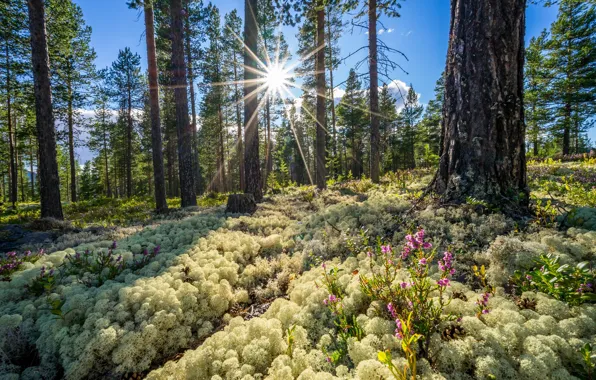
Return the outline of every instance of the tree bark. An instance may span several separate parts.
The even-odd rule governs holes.
[[[336,112],[334,94],[333,64],[333,51],[331,41],[331,27],[330,12],[327,15],[327,28],[328,26],[327,40],[329,56],[329,65],[330,87],[331,108],[332,136],[333,140],[332,143],[332,147],[333,157],[336,158],[337,156],[337,143],[336,120]],[[334,168],[335,171],[339,168]],[[338,175],[335,172],[334,175]]]
[[[369,91],[370,109],[371,133],[371,146],[370,169],[371,180],[375,183],[379,182],[379,116],[378,84],[377,45],[377,0],[369,0],[369,15],[368,35],[369,41],[370,87]]]
[[[265,170],[263,182],[263,189],[266,189],[267,185],[268,177],[272,169],[271,154],[271,114],[270,107],[271,109],[270,96],[267,94],[264,95],[267,97],[265,107],[266,123],[265,140],[266,138],[265,155]]]
[[[188,97],[187,90],[186,65],[184,51],[184,31],[182,19],[183,14],[181,0],[174,0],[170,1],[171,21],[172,45],[172,60],[173,80],[176,109],[176,117],[178,144],[179,172],[181,200],[181,207],[197,206],[193,168],[192,147],[193,135],[192,126],[189,121]]]
[[[245,165],[245,183],[244,192],[252,194],[256,202],[260,202],[263,196],[262,192],[259,150],[258,117],[258,100],[256,90],[257,86],[254,80],[258,77],[252,70],[244,69],[244,93],[245,97],[244,110],[245,138],[244,167]],[[245,67],[257,68],[256,62],[249,52],[254,52],[255,55],[258,50],[257,37],[257,0],[245,0],[245,21],[244,30],[245,40],[244,63]]]
[[[153,171],[154,193],[156,205],[156,212],[161,213],[167,211],[168,208],[166,198],[163,155],[161,125],[159,102],[159,89],[154,24],[154,13],[151,1],[145,1],[144,9],[148,67],[151,127],[152,158],[153,162]],[[107,166],[107,155],[106,157],[106,168]]]
[[[68,101],[67,107],[68,119],[68,137],[69,153],[70,171],[70,175],[71,201],[76,204],[77,201],[76,174],[75,154],[74,149],[74,125],[73,114],[72,91],[72,87],[70,77],[67,81]],[[69,72],[70,70],[70,66],[68,66]]]
[[[28,0],[29,25],[32,51],[32,68],[34,80],[34,92],[36,104],[36,124],[40,159],[38,163],[40,175],[41,218],[50,217],[58,219],[64,219],[60,199],[60,191],[58,169],[56,158],[56,145],[50,81],[48,52],[45,25],[44,0]]]
[[[185,20],[185,46],[188,68],[188,76],[190,96],[191,108],[192,137],[193,163],[193,169],[195,184],[195,192],[200,194],[202,185],[201,183],[201,170],[199,164],[199,152],[197,130],[196,125],[196,100],[194,86],[194,68],[191,48],[190,25],[190,15],[189,0],[185,0],[185,4],[186,14],[187,16]]]
[[[524,34],[526,0],[451,0],[451,27],[447,61],[445,99],[443,114],[443,144],[438,172],[433,186],[435,191],[441,195],[443,202],[463,202],[469,197],[500,205],[503,209],[519,207],[525,208],[528,202],[528,189],[526,181],[525,136],[523,101]]]
[[[30,174],[31,178],[30,182],[31,190],[31,200],[33,201],[35,198],[35,179],[33,165],[34,160],[33,143],[30,135],[29,138],[30,158]]]
[[[317,21],[317,46],[319,49],[316,54],[316,89],[317,93],[316,110],[316,174],[316,184],[318,189],[326,189],[326,102],[325,95],[326,91],[325,74],[325,9],[323,5],[323,0],[318,0]]]
[[[15,159],[15,144],[13,130],[12,114],[11,93],[11,88],[10,77],[11,73],[10,69],[9,46],[8,37],[5,41],[6,69],[6,95],[7,117],[9,144],[10,178],[10,201],[13,207],[16,207],[17,197],[17,171]]]
[[[238,72],[238,64],[236,54],[234,54],[234,71],[235,93],[236,110],[237,130],[237,141],[236,146],[237,154],[239,162],[239,188],[243,191],[245,187],[244,158],[242,131],[242,122],[240,104],[239,87],[238,83],[239,79]]]

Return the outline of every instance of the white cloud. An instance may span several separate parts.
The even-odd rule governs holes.
[[[391,33],[396,29],[392,28],[388,28],[387,31],[387,33]]]
[[[407,31],[409,32],[403,33],[402,32],[402,36],[408,37],[413,34],[413,31],[411,30]]]
[[[378,32],[379,35],[381,35],[386,31],[384,29],[380,29]]]
[[[334,101],[335,100],[342,100],[340,99],[344,96],[345,92],[346,91],[340,88],[335,88],[333,92]]]

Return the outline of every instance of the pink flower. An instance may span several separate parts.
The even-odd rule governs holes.
[[[367,255],[370,259],[371,258],[373,254],[372,251],[369,250],[367,253]]]
[[[450,280],[446,278],[444,278],[437,281],[437,284],[442,287],[446,287],[449,286],[450,282]]]
[[[402,251],[401,257],[403,261],[404,260],[407,259],[411,252],[411,248],[409,246],[405,246]]]
[[[391,246],[387,245],[383,245],[382,247],[381,245],[381,251],[383,254],[387,254],[391,252]]]
[[[391,302],[387,306],[387,308],[392,317],[395,318],[397,314],[395,309]]]
[[[324,261],[322,264],[322,268],[325,269],[326,269],[326,264]]]
[[[419,264],[422,265],[427,265],[427,259],[423,257],[423,258],[419,260]]]
[[[402,282],[400,285],[402,289],[404,289],[410,286],[410,284],[406,282]]]

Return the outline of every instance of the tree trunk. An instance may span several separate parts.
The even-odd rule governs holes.
[[[31,200],[33,201],[35,198],[35,180],[33,168],[34,157],[33,144],[31,137],[30,135],[29,137],[30,158],[30,174],[29,174],[31,177],[30,181],[31,191]]]
[[[28,0],[29,26],[31,38],[32,56],[32,68],[34,80],[34,92],[36,104],[36,122],[38,138],[40,159],[38,163],[40,175],[41,218],[52,217],[58,219],[64,219],[60,199],[60,191],[58,169],[56,158],[56,144],[50,82],[49,63],[45,25],[44,0]]]
[[[468,196],[507,208],[528,205],[528,188],[526,183],[525,134],[523,103],[523,72],[524,60],[525,0],[451,0],[451,26],[447,65],[443,127],[444,137],[439,169],[434,184],[434,190],[441,195],[443,202],[464,202]]]
[[[156,205],[156,211],[159,213],[165,212],[168,208],[166,198],[162,141],[161,124],[159,102],[159,90],[154,25],[154,15],[151,1],[145,1],[144,8],[148,67],[151,127],[152,158],[153,162],[153,180],[155,189],[154,193]],[[107,166],[107,155],[106,157],[106,168]]]
[[[200,194],[202,185],[200,182],[201,172],[199,164],[199,152],[196,122],[196,102],[194,86],[194,70],[192,53],[191,49],[190,24],[190,16],[189,0],[185,0],[185,4],[186,14],[187,16],[185,20],[185,45],[188,68],[188,76],[191,107],[192,138],[193,162],[193,169],[195,184],[195,192]]]
[[[17,197],[17,172],[15,158],[15,137],[13,133],[13,129],[11,95],[10,70],[9,47],[9,42],[7,37],[5,41],[6,67],[6,92],[7,118],[9,141],[10,178],[10,201],[13,207],[16,207]]]
[[[218,115],[219,129],[218,133],[217,156],[217,191],[222,193],[226,191],[225,188],[225,178],[224,147],[223,138],[224,130],[223,113],[221,103],[218,106]]]
[[[183,14],[181,0],[173,0],[170,2],[172,45],[172,60],[173,80],[176,109],[176,117],[178,144],[179,172],[181,199],[181,207],[197,206],[193,168],[192,162],[193,160],[192,147],[193,135],[192,126],[189,121],[188,98],[187,90],[186,65],[184,51],[184,31],[182,18]]]
[[[316,169],[316,184],[318,189],[326,189],[326,125],[325,72],[325,10],[323,6],[323,0],[318,0],[317,21],[317,46],[319,49],[316,54],[316,89],[317,93],[316,110]]]
[[[258,119],[258,100],[256,90],[257,86],[254,80],[258,77],[251,69],[244,69],[244,93],[245,97],[244,108],[245,140],[244,165],[245,163],[245,183],[244,192],[252,194],[256,202],[260,202],[263,196],[262,193],[259,148]],[[245,39],[244,66],[256,69],[256,62],[250,52],[254,54],[258,51],[257,36],[257,0],[245,0],[245,20],[244,31]]]
[[[336,114],[334,94],[333,66],[333,54],[331,42],[331,32],[330,12],[327,15],[327,23],[328,31],[327,36],[328,40],[327,40],[329,56],[329,67],[330,85],[331,111],[332,133],[333,137],[332,146],[333,157],[336,158],[338,153],[337,150],[337,143],[336,120]],[[334,168],[335,171],[339,168]],[[337,175],[337,172],[332,174]]]
[[[377,0],[368,0],[369,8],[368,12],[369,20],[368,30],[369,46],[370,80],[369,98],[370,102],[371,138],[370,174],[372,182],[379,183],[379,126],[378,81],[377,52]]]
[[[239,87],[238,83],[239,79],[238,72],[238,64],[236,54],[234,54],[234,71],[235,93],[236,110],[237,128],[237,141],[236,146],[237,154],[239,162],[239,187],[241,190],[245,190],[244,156],[243,147],[242,128],[242,124],[240,104]]]
[[[270,173],[272,164],[270,155],[271,151],[271,117],[270,106],[271,108],[270,100],[270,96],[267,94],[265,94],[266,98],[265,112],[266,116],[266,126],[265,137],[266,141],[265,152],[265,171],[263,181],[263,189],[266,189],[267,185],[268,177]]]
[[[257,209],[257,205],[255,200],[252,194],[249,193],[245,194],[229,194],[228,201],[225,213],[242,213],[253,214]]]
[[[73,203],[77,202],[76,173],[75,155],[74,148],[74,124],[73,115],[72,92],[72,87],[70,79],[67,80],[68,102],[67,108],[68,118],[68,139],[69,151],[70,173],[70,182],[71,200]]]
[[[568,155],[570,152],[570,136],[571,114],[571,105],[572,104],[568,103],[565,106],[566,110],[564,122],[563,145],[563,155]]]

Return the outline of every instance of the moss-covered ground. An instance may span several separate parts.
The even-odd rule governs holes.
[[[379,186],[365,180],[329,184],[329,189],[319,193],[310,187],[288,188],[267,197],[254,215],[225,215],[222,199],[212,199],[199,207],[155,217],[150,211],[149,201],[96,201],[73,206],[65,213],[85,227],[94,223],[111,227],[103,229],[66,229],[57,240],[43,246],[24,247],[16,254],[22,258],[26,249],[44,249],[46,253],[23,261],[0,282],[0,379],[116,379],[134,377],[154,379],[390,379],[414,373],[403,345],[403,333],[396,333],[396,318],[382,301],[364,290],[363,281],[381,273],[384,257],[368,252],[382,246],[384,250],[402,251],[406,236],[422,229],[437,254],[428,265],[427,281],[434,286],[446,276],[438,264],[445,250],[452,253],[455,272],[449,275],[448,287],[428,293],[429,300],[442,307],[428,333],[411,346],[415,356],[417,379],[587,379],[591,377],[590,345],[596,345],[596,308],[592,297],[594,284],[577,282],[592,275],[596,252],[596,162],[561,163],[552,161],[528,165],[535,217],[513,219],[501,214],[498,205],[487,205],[472,199],[465,205],[436,206],[431,197],[411,208],[433,176],[431,170],[408,171],[385,177]],[[542,273],[537,261],[548,253],[557,266],[558,278],[549,285],[533,284]],[[31,216],[3,211],[1,223],[31,222],[37,206],[31,205]],[[411,279],[405,262],[390,285],[396,288]],[[411,305],[413,318],[424,318],[417,305]],[[337,322],[343,315],[350,321],[347,327]],[[330,301],[341,305],[341,309],[330,307]],[[333,286],[325,279],[331,273]]]

